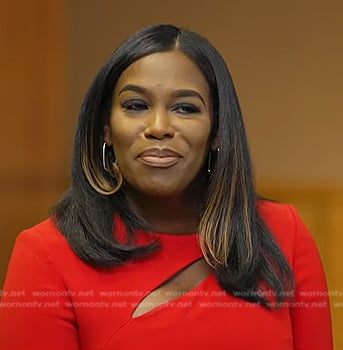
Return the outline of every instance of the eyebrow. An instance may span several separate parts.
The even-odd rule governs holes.
[[[147,93],[147,90],[144,88],[140,86],[131,84],[127,84],[129,85],[125,85],[119,92],[118,95],[126,91],[131,91],[140,93],[145,94]]]
[[[200,93],[195,90],[189,89],[179,89],[181,90],[176,90],[174,94],[172,94],[176,96],[174,97],[196,97],[200,99],[205,106],[206,106],[205,100],[204,99]]]
[[[173,92],[173,96],[178,97],[196,97],[200,99],[205,106],[206,106],[205,100],[204,99],[200,93],[195,90],[191,89],[181,89]],[[118,95],[126,91],[131,91],[143,94],[149,94],[147,89],[141,86],[132,84],[127,84],[129,85],[125,85],[119,92]]]

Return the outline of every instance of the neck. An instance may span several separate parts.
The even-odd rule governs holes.
[[[147,196],[136,192],[129,191],[128,196],[131,205],[135,212],[148,223],[152,230],[159,233],[180,234],[184,234],[197,232],[198,228],[200,213],[199,204],[201,200],[199,195],[182,194],[172,197]]]

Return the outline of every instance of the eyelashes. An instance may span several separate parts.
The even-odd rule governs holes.
[[[183,103],[178,103],[173,106],[172,110],[181,114],[196,114],[201,112],[201,111],[200,107],[199,107],[194,104],[190,103],[186,103],[182,102]]]
[[[149,108],[147,103],[145,101],[137,99],[131,99],[121,104],[122,108],[129,111],[134,111],[136,112],[146,110]]]
[[[193,103],[187,102],[180,102],[173,104],[169,107],[172,112],[183,115],[193,114],[197,114],[202,112],[202,111],[201,107]],[[127,112],[138,113],[143,112],[149,110],[150,108],[149,104],[145,101],[141,99],[131,99],[122,103],[121,106],[124,110],[129,111]]]

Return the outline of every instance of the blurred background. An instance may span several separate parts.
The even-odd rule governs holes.
[[[0,285],[2,285],[13,245],[19,232],[47,217],[49,209],[68,187],[73,138],[79,110],[84,94],[95,75],[117,45],[133,32],[148,24],[171,23],[199,32],[208,38],[223,55],[233,75],[243,111],[256,173],[258,188],[263,195],[294,204],[311,230],[318,244],[327,274],[331,297],[336,349],[343,349],[343,279],[342,275],[343,181],[343,24],[342,20],[343,2],[336,0],[319,1],[296,0],[284,1],[266,0],[254,1],[214,0],[210,1],[180,0],[167,1],[153,0],[110,1],[72,0],[35,0],[18,2],[7,0],[0,0],[1,9],[0,14],[0,143]]]

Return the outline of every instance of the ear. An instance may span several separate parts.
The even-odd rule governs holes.
[[[111,128],[109,124],[105,124],[104,129],[104,143],[105,141],[107,145],[112,145],[112,132]]]

